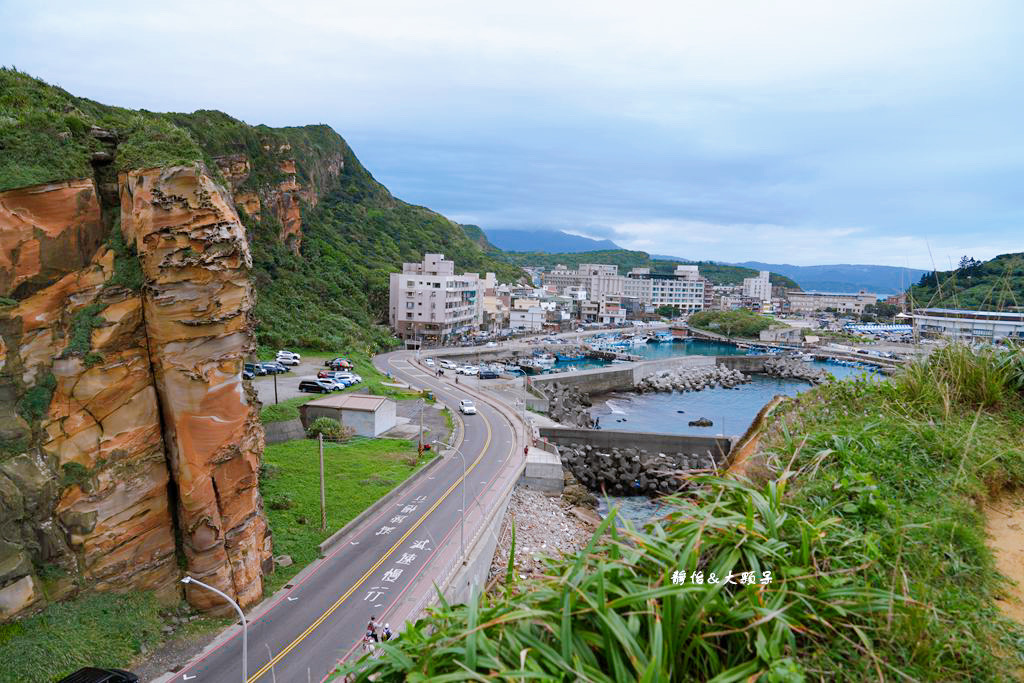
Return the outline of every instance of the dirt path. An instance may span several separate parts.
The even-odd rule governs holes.
[[[1005,615],[1019,623],[1024,624],[1024,493],[1019,491],[1005,494],[985,506],[988,544],[994,553],[998,570],[1016,583],[1008,586],[1005,594],[996,602]]]

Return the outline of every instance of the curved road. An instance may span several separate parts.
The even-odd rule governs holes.
[[[363,523],[325,558],[298,576],[282,590],[253,610],[248,630],[248,681],[321,681],[360,641],[371,615],[398,627],[434,594],[434,584],[459,562],[463,461],[453,452],[429,476]],[[468,513],[465,534],[467,547],[480,522],[482,509],[489,509],[498,493],[496,482],[523,460],[515,428],[499,410],[451,383],[451,376],[441,379],[416,364],[413,352],[399,351],[379,356],[373,361],[378,368],[415,387],[429,390],[456,413],[459,399],[474,398],[479,414],[464,417],[461,444],[457,444],[467,463],[465,496]],[[164,681],[226,682],[241,679],[241,630],[234,627],[232,633],[219,639],[186,666]]]

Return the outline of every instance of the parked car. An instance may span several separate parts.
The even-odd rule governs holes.
[[[495,379],[499,377],[499,373],[490,368],[482,369],[479,371],[477,376],[481,379]]]
[[[332,391],[341,391],[347,388],[349,385],[343,381],[338,379],[328,378],[323,379],[319,379],[318,381],[326,383],[330,385]]]
[[[61,679],[58,683],[138,683],[140,678],[136,675],[126,670],[88,667],[78,670]]]
[[[252,380],[255,376],[254,372],[247,369],[243,369],[242,376],[243,380]]]
[[[275,362],[276,362],[284,366],[296,366],[300,364],[300,359],[296,356],[285,356],[279,355],[275,358]]]
[[[444,359],[438,360],[438,364],[441,368],[448,369],[457,369],[457,366],[451,361]]]
[[[465,399],[460,401],[459,408],[460,412],[467,415],[476,414],[477,412],[474,402],[471,400]]]
[[[490,341],[486,343],[487,348],[488,347],[495,347],[499,345],[497,343],[493,341]]]
[[[293,359],[298,363],[302,360],[300,354],[285,350],[279,350],[276,355],[277,360],[281,360],[282,358]]]
[[[266,369],[261,364],[257,363],[244,363],[244,371],[248,371],[257,376],[262,376],[268,374]]]
[[[347,372],[337,372],[334,377],[336,379],[344,379],[349,382],[353,384],[359,383],[363,381],[361,376],[355,373]]]
[[[423,361],[425,365],[429,367],[433,367],[435,364],[434,360],[431,358],[427,358]]]
[[[298,388],[300,392],[313,393],[331,393],[334,389],[334,384],[332,380],[318,379],[308,379],[300,381]]]
[[[477,375],[479,369],[475,366],[470,365],[466,365],[458,368],[458,373],[465,375]]]
[[[352,365],[351,361],[342,357],[338,357],[324,362],[325,366],[332,369],[351,369]]]
[[[264,367],[268,374],[278,374],[287,372],[291,369],[274,361],[267,361],[260,364]]]

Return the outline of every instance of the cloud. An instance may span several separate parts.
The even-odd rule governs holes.
[[[124,2],[83,3],[67,1],[41,4],[0,3],[0,59],[85,97],[123,106],[179,111],[215,107],[252,123],[286,126],[325,121],[347,138],[366,166],[398,196],[482,227],[560,228],[664,253],[728,261],[752,259],[807,263],[857,260],[930,267],[927,244],[938,254],[987,254],[1024,249],[1018,237],[1024,217],[1019,195],[1024,169],[1024,133],[1017,114],[1024,109],[1024,48],[1017,35],[1024,20],[1024,6],[1014,0],[968,3],[957,0],[862,0],[856,3],[738,0],[722,3],[581,0],[484,3],[468,0],[384,0],[373,3],[251,1],[241,11],[235,2],[184,0],[170,7]]]

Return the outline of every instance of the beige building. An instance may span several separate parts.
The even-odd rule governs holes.
[[[619,275],[617,266],[601,264],[580,264],[576,270],[570,270],[563,265],[559,265],[543,275],[544,284],[555,288],[559,294],[578,296],[581,292],[600,309],[601,302],[607,297],[620,297],[609,301],[618,301],[623,297],[636,300],[645,306],[674,306],[687,313],[703,310],[709,307],[712,295],[712,286],[700,273],[697,265],[679,265],[672,274],[654,274],[647,268],[633,268],[627,276]],[[592,305],[586,309],[585,317],[601,316]],[[608,317],[618,318],[617,314]]]
[[[704,310],[707,306],[707,301],[712,292],[712,284],[700,275],[698,265],[677,265],[672,275],[652,274],[648,268],[633,268],[624,281],[624,296],[635,298],[644,305],[655,307],[670,306],[676,308],[682,313],[691,313]]]
[[[455,274],[454,262],[444,258],[444,254],[425,254],[422,263],[404,263],[402,272],[390,274],[390,294],[389,321],[398,338],[442,342],[454,336],[479,329],[483,312],[483,291],[494,287],[494,273],[487,273],[483,279],[476,273]]]
[[[831,310],[842,313],[851,313],[858,314],[862,313],[867,305],[877,303],[877,297],[864,291],[854,294],[814,292],[805,292],[793,290],[787,292],[787,297],[790,303],[790,312],[797,313],[807,313]]]

